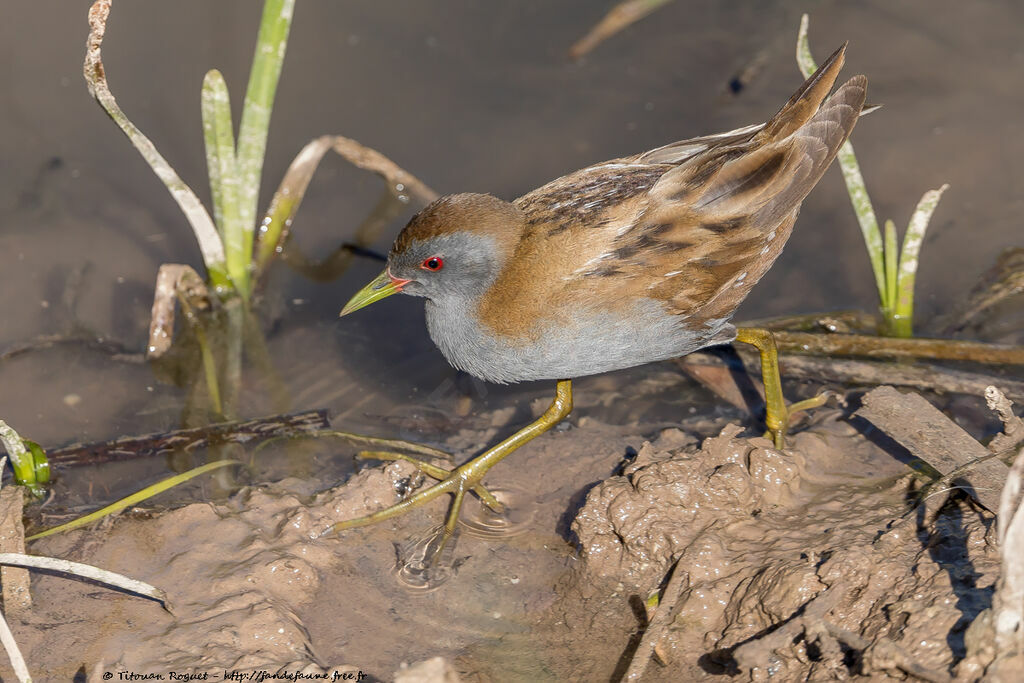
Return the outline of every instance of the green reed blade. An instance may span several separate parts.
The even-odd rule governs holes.
[[[245,251],[244,229],[240,219],[238,195],[239,186],[234,137],[231,115],[229,91],[222,75],[218,70],[214,69],[205,75],[201,93],[201,109],[208,170],[214,209],[214,218],[224,245],[227,273],[238,289],[247,285],[249,256]]]
[[[295,0],[266,0],[264,7],[239,130],[237,156],[239,187],[239,210],[244,239],[244,251],[250,261],[253,257],[253,249],[258,197],[268,129],[275,94],[285,54]],[[247,297],[249,292],[248,277],[243,294]]]
[[[30,541],[79,528],[138,503],[207,472],[230,465],[242,465],[242,462],[235,460],[222,460],[206,464],[180,474],[164,479],[98,510],[61,525],[42,531],[27,537],[25,541]]]
[[[949,186],[945,183],[940,188],[926,192],[917,205],[909,223],[907,231],[904,237],[902,252],[899,262],[897,293],[892,303],[893,310],[894,335],[902,337],[912,337],[912,329],[914,306],[914,288],[921,247],[931,218],[943,193]]]
[[[886,288],[882,237],[879,229],[878,222],[851,143],[848,139],[839,150],[837,157],[852,205],[858,220],[872,266],[880,299],[884,303]],[[798,36],[796,58],[803,77],[807,78],[818,68],[810,52],[808,37],[809,15],[802,15]]]

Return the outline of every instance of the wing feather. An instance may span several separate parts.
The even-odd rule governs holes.
[[[750,126],[725,133],[677,142],[636,156],[612,160],[566,175],[514,201],[526,223],[514,256],[481,304],[481,317],[491,321],[496,331],[512,336],[532,326],[524,322],[549,315],[550,301],[611,309],[629,308],[641,297],[659,300],[673,313],[695,325],[704,324],[717,331],[778,256],[792,228],[802,201],[821,177],[852,130],[864,106],[866,78],[856,75],[827,98],[843,61],[844,45],[832,55],[771,120],[762,126]]]

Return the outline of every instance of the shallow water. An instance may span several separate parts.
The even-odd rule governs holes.
[[[510,198],[587,163],[765,119],[800,82],[791,54],[801,3],[790,2],[754,7],[708,1],[674,3],[605,43],[579,64],[567,60],[565,51],[604,11],[590,2],[511,2],[496,10],[465,2],[446,3],[443,10],[419,2],[314,4],[298,8],[271,131],[264,187],[269,192],[300,145],[322,133],[342,133],[380,149],[439,191],[484,191]],[[142,348],[156,267],[163,262],[199,263],[194,241],[172,201],[123,137],[85,93],[81,75],[84,8],[32,2],[12,7],[2,43],[9,68],[0,72],[9,105],[2,110],[0,202],[4,318],[0,346],[68,329],[76,323],[134,349]],[[1018,3],[885,3],[818,3],[813,9],[811,39],[818,57],[850,39],[846,74],[868,73],[871,99],[886,106],[860,124],[854,138],[878,213],[904,222],[922,191],[950,182],[925,246],[918,286],[922,320],[946,309],[1003,248],[1020,243],[1022,130],[1017,112],[1024,108],[1024,52],[1016,32],[1024,13]],[[239,107],[257,16],[248,2],[116,3],[104,53],[111,85],[122,106],[204,198],[207,194],[198,108],[198,88],[207,67],[222,69]],[[340,366],[361,384],[373,383],[394,406],[433,392],[451,374],[425,334],[419,302],[391,300],[338,323],[338,306],[379,267],[359,260],[345,277],[331,284],[310,284],[279,265],[272,278],[276,326],[269,342],[300,329],[311,337],[300,353],[277,352],[273,360],[285,378]],[[83,351],[62,349],[5,362],[0,415],[46,445],[174,426],[176,393],[147,380],[147,369],[119,369]],[[832,169],[808,199],[786,252],[741,310],[740,317],[874,305],[872,279],[837,171]],[[312,255],[324,255],[344,240],[377,199],[380,181],[329,157],[315,180],[294,228],[298,243]],[[737,73],[755,62],[764,65],[737,95],[726,86]],[[81,269],[72,316],[60,302],[66,284]],[[303,393],[303,408],[331,403],[331,387]],[[406,218],[398,218],[376,246],[383,250]],[[84,399],[73,407],[62,402],[72,392]]]
[[[419,3],[363,2],[299,4],[269,140],[264,196],[302,145],[321,133],[341,133],[380,150],[440,192],[481,191],[511,199],[566,171],[679,139],[757,122],[769,117],[801,81],[791,54],[802,3],[676,2],[606,42],[577,64],[565,52],[605,11],[602,2]],[[88,96],[81,77],[86,7],[70,3],[22,3],[10,8],[2,30],[0,82],[8,106],[0,108],[0,286],[5,294],[0,349],[35,337],[84,331],[142,351],[156,270],[164,262],[200,264],[195,243],[177,208],[122,135]],[[1024,110],[1024,49],[1019,39],[1024,7],[1011,1],[985,3],[915,0],[898,4],[820,2],[812,7],[811,43],[818,58],[849,39],[846,75],[868,74],[870,100],[886,106],[860,123],[853,139],[878,213],[904,224],[922,191],[950,182],[926,241],[917,285],[921,322],[947,311],[1003,248],[1020,244],[1020,217],[1024,211],[1024,132],[1018,111]],[[340,428],[436,443],[493,419],[490,410],[507,409],[490,432],[525,421],[554,388],[542,383],[499,388],[456,376],[429,342],[419,301],[397,297],[338,322],[339,306],[380,268],[377,262],[358,260],[344,277],[328,284],[308,282],[279,263],[271,274],[263,317],[272,362],[287,386],[292,410],[327,408]],[[207,196],[197,93],[208,67],[223,71],[238,111],[258,17],[251,1],[115,3],[104,51],[108,79],[121,105],[203,198]],[[106,353],[71,344],[0,360],[0,416],[26,436],[49,446],[178,428],[186,391],[157,381],[148,366],[111,359]],[[785,254],[743,305],[738,318],[875,305],[874,283],[838,171],[832,169],[808,198]],[[652,366],[578,382],[579,415],[611,424],[660,424],[699,411],[742,419],[694,385],[679,382],[670,366]],[[315,179],[293,229],[299,246],[313,258],[325,256],[346,239],[378,200],[381,181],[328,157]],[[105,502],[162,476],[166,465],[152,462],[75,475],[76,488],[57,504],[75,507]],[[352,448],[331,446],[284,457],[270,450],[251,478],[258,481],[319,472],[324,486],[348,475]],[[246,417],[280,410],[252,386],[241,406]],[[410,207],[374,245],[383,252],[415,207]],[[753,63],[761,65],[738,93],[728,83]],[[199,498],[217,494],[215,485],[197,483],[192,490]]]

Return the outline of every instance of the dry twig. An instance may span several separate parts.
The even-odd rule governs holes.
[[[582,38],[569,49],[570,58],[578,59],[591,51],[600,43],[659,8],[671,0],[624,0],[615,6]]]
[[[1000,389],[995,386],[990,386],[985,389],[985,396],[988,407],[996,413],[1003,424],[1003,432],[995,436],[989,444],[989,449],[994,452],[998,452],[1013,448],[1024,440],[1024,420],[1014,414],[1012,408],[1013,404]]]
[[[678,559],[674,566],[669,580],[656,611],[647,628],[635,652],[629,667],[622,681],[637,681],[642,676],[662,639],[666,630],[671,623],[680,597],[685,589],[689,586],[689,573],[680,567]]]
[[[1004,379],[996,376],[972,371],[956,370],[928,363],[899,364],[886,361],[819,358],[811,356],[781,355],[780,368],[784,378],[867,386],[887,384],[924,390],[975,395],[981,395],[989,385],[998,382],[1008,396],[1024,398],[1024,382]],[[700,366],[728,368],[729,364],[715,354],[701,351],[675,360],[685,369]],[[756,352],[738,344],[736,350],[742,360],[746,372],[751,376],[760,375],[760,363]],[[734,406],[744,408],[739,389],[726,388],[720,394],[727,400],[736,395]],[[719,372],[710,377],[712,381],[731,382],[728,373]]]
[[[18,553],[0,553],[0,565],[9,565],[48,570],[89,579],[158,601],[170,612],[170,607],[165,593],[151,585],[120,574],[85,564],[62,559]]]
[[[180,264],[165,264],[159,267],[151,313],[147,358],[153,359],[162,357],[170,348],[173,338],[176,306],[181,296],[194,309],[202,310],[209,307],[211,299],[208,289],[200,276],[191,266]]]
[[[779,352],[828,356],[858,356],[875,358],[947,360],[996,364],[1024,364],[1024,347],[957,340],[914,338],[898,338],[845,334],[817,334],[802,332],[774,331]]]
[[[24,683],[30,683],[32,679],[23,656],[21,653],[8,624],[2,613],[0,613],[0,643],[3,644],[18,680]]]
[[[425,203],[437,198],[438,194],[415,176],[403,169],[385,155],[354,140],[340,135],[324,135],[308,143],[293,160],[273,197],[262,223],[257,248],[257,269],[265,268],[274,254],[280,252],[288,238],[292,219],[303,198],[309,183],[324,155],[332,150],[358,168],[372,172],[384,179],[392,196],[405,205],[413,195]]]

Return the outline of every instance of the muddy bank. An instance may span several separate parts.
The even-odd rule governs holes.
[[[991,603],[992,586],[999,572],[999,557],[994,548],[994,518],[963,500],[951,500],[931,518],[922,518],[923,510],[905,516],[906,501],[920,485],[890,456],[831,415],[793,439],[792,449],[778,452],[764,439],[740,439],[734,426],[705,441],[701,449],[672,447],[677,435],[671,431],[642,449],[634,466],[592,491],[575,524],[584,560],[573,589],[582,594],[599,594],[602,583],[644,597],[657,588],[676,557],[685,578],[674,619],[660,646],[669,666],[650,665],[647,680],[697,679],[716,674],[742,674],[741,680],[831,680],[860,674],[901,679],[909,665],[944,673],[965,656],[964,633],[971,621]],[[845,632],[870,645],[863,653],[842,639]],[[898,649],[901,660],[887,663],[878,653]]]
[[[174,614],[153,603],[54,576],[33,576],[36,609],[29,621],[12,625],[38,678],[69,681],[77,671],[194,672],[255,671],[362,672],[372,680],[391,680],[403,666],[443,655],[464,680],[606,680],[621,677],[634,659],[648,620],[643,604],[674,568],[682,582],[670,622],[643,680],[826,680],[870,676],[872,680],[901,679],[917,665],[927,675],[951,677],[971,645],[966,628],[991,602],[999,565],[993,516],[957,493],[939,505],[907,510],[920,484],[892,451],[863,436],[865,425],[835,410],[819,411],[783,452],[726,421],[692,422],[685,429],[611,425],[586,416],[527,445],[495,470],[489,481],[519,512],[510,528],[463,529],[450,559],[452,577],[426,590],[402,580],[395,563],[410,539],[421,538],[444,519],[444,502],[385,523],[326,538],[317,537],[331,523],[394,502],[421,481],[412,465],[401,462],[371,466],[343,485],[317,492],[321,484],[297,478],[245,489],[223,504],[194,504],[150,518],[131,517],[35,543],[29,551],[83,561],[132,575],[167,591]],[[495,413],[451,438],[460,457],[516,426]],[[962,664],[962,681],[979,671]]]
[[[631,437],[628,429],[595,423],[553,434],[518,455],[517,468],[508,468],[496,489],[528,513],[516,527],[494,538],[466,529],[460,536],[453,559],[456,576],[435,590],[425,591],[403,584],[394,572],[397,543],[422,536],[443,519],[444,504],[387,523],[320,540],[317,536],[332,523],[396,501],[418,480],[414,466],[400,462],[367,469],[342,486],[315,493],[316,483],[294,479],[244,490],[225,504],[195,504],[150,518],[123,518],[96,528],[42,540],[30,552],[77,559],[146,580],[166,590],[175,613],[169,615],[158,604],[113,593],[97,587],[52,576],[35,577],[36,611],[29,623],[13,625],[27,659],[43,679],[70,680],[78,670],[91,671],[100,663],[106,671],[157,672],[302,669],[309,666],[326,671],[360,670],[378,680],[389,680],[401,664],[440,654],[452,657],[483,640],[529,631],[534,616],[545,611],[557,597],[550,588],[575,560],[565,532],[571,519],[564,519],[567,501],[612,472],[639,437]],[[487,439],[497,427],[455,436],[452,441]]]

